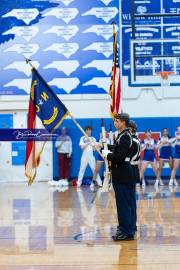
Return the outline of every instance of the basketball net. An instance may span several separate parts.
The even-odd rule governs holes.
[[[167,76],[175,74],[173,73],[175,72],[167,71],[163,71],[161,72],[156,72],[156,75],[160,75],[161,77],[161,85],[162,89],[167,89],[171,86],[170,85],[169,77]]]

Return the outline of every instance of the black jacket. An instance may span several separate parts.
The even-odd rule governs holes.
[[[109,153],[107,157],[108,161],[111,161],[112,176],[112,180],[113,184],[121,184],[131,182],[133,182],[133,178],[132,169],[131,165],[129,161],[125,161],[126,158],[131,158],[132,154],[132,138],[130,134],[128,127],[127,129],[125,129],[119,134],[114,146],[113,147],[108,145],[108,149],[111,150],[113,149],[113,153]]]

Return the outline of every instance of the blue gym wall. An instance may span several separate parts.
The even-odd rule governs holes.
[[[145,132],[145,130],[149,129],[153,132],[161,132],[164,127],[168,127],[170,136],[174,136],[178,126],[180,125],[180,118],[178,117],[173,118],[169,117],[155,118],[131,118],[137,123],[138,127],[138,132]],[[72,138],[73,146],[73,152],[71,162],[71,169],[70,173],[71,179],[77,178],[80,166],[80,163],[82,152],[81,148],[79,146],[79,141],[81,136],[83,136],[82,132],[78,129],[72,120],[66,118],[61,126],[65,126],[67,129],[67,134]],[[87,125],[91,125],[93,128],[92,136],[94,136],[98,141],[100,137],[101,127],[101,119],[78,119],[77,121],[83,129]],[[58,172],[58,158],[56,149],[53,142],[53,179],[59,179]],[[117,131],[116,130],[113,124],[112,119],[104,119],[104,123],[107,130],[109,131],[110,124],[112,124],[113,132]],[[162,178],[169,179],[170,175],[170,168],[163,168],[162,174]],[[152,169],[148,168],[145,173],[145,177],[148,178],[155,179],[155,177]],[[92,173],[88,165],[83,177],[88,178],[92,178]],[[180,178],[180,169],[178,169],[177,174],[177,178]],[[100,171],[100,177],[102,174],[102,167]],[[97,159],[97,152],[95,152],[95,156]],[[173,151],[174,153],[174,148]]]

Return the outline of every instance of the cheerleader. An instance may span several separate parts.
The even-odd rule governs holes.
[[[157,179],[157,175],[158,171],[157,167],[157,163],[154,151],[155,146],[157,142],[152,137],[150,129],[145,132],[146,139],[143,140],[141,144],[141,150],[144,151],[144,155],[142,160],[140,172],[140,179],[142,179],[142,177],[149,163],[151,163],[152,168],[156,176],[156,180]],[[144,186],[146,185],[145,180],[142,180],[142,186]]]
[[[173,168],[171,174],[171,178],[169,184],[169,186],[172,186],[174,182],[175,187],[176,186],[178,186],[178,183],[175,178],[176,172],[178,169],[180,162],[180,125],[177,129],[178,136],[177,134],[176,139],[172,145],[174,148],[175,146],[174,162]]]
[[[159,139],[157,144],[156,147],[158,150],[161,149],[159,160],[159,167],[158,172],[157,179],[155,184],[158,185],[158,184],[162,186],[164,185],[163,181],[161,179],[161,172],[164,165],[164,161],[168,161],[171,172],[173,168],[173,158],[172,154],[171,143],[173,142],[174,138],[170,138],[167,127],[163,129],[163,134],[164,136],[160,138]]]
[[[95,170],[93,176],[93,180],[90,186],[92,188],[94,188],[94,186],[96,179],[101,167],[104,162],[104,160],[100,155],[99,153],[98,156]],[[110,144],[110,140],[111,139],[107,138],[106,139],[107,144]],[[100,138],[99,143],[101,143],[102,145],[103,140],[101,139]],[[105,129],[105,133],[107,137],[107,132]]]

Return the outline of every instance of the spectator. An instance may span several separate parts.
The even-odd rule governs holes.
[[[62,127],[61,130],[61,134],[63,134],[59,136],[56,141],[55,146],[57,148],[58,156],[58,160],[59,176],[59,180],[57,181],[49,181],[52,183],[50,183],[51,185],[62,186],[68,186],[68,182],[70,179],[70,163],[72,151],[72,142],[70,137],[66,135],[67,131],[65,127]]]

